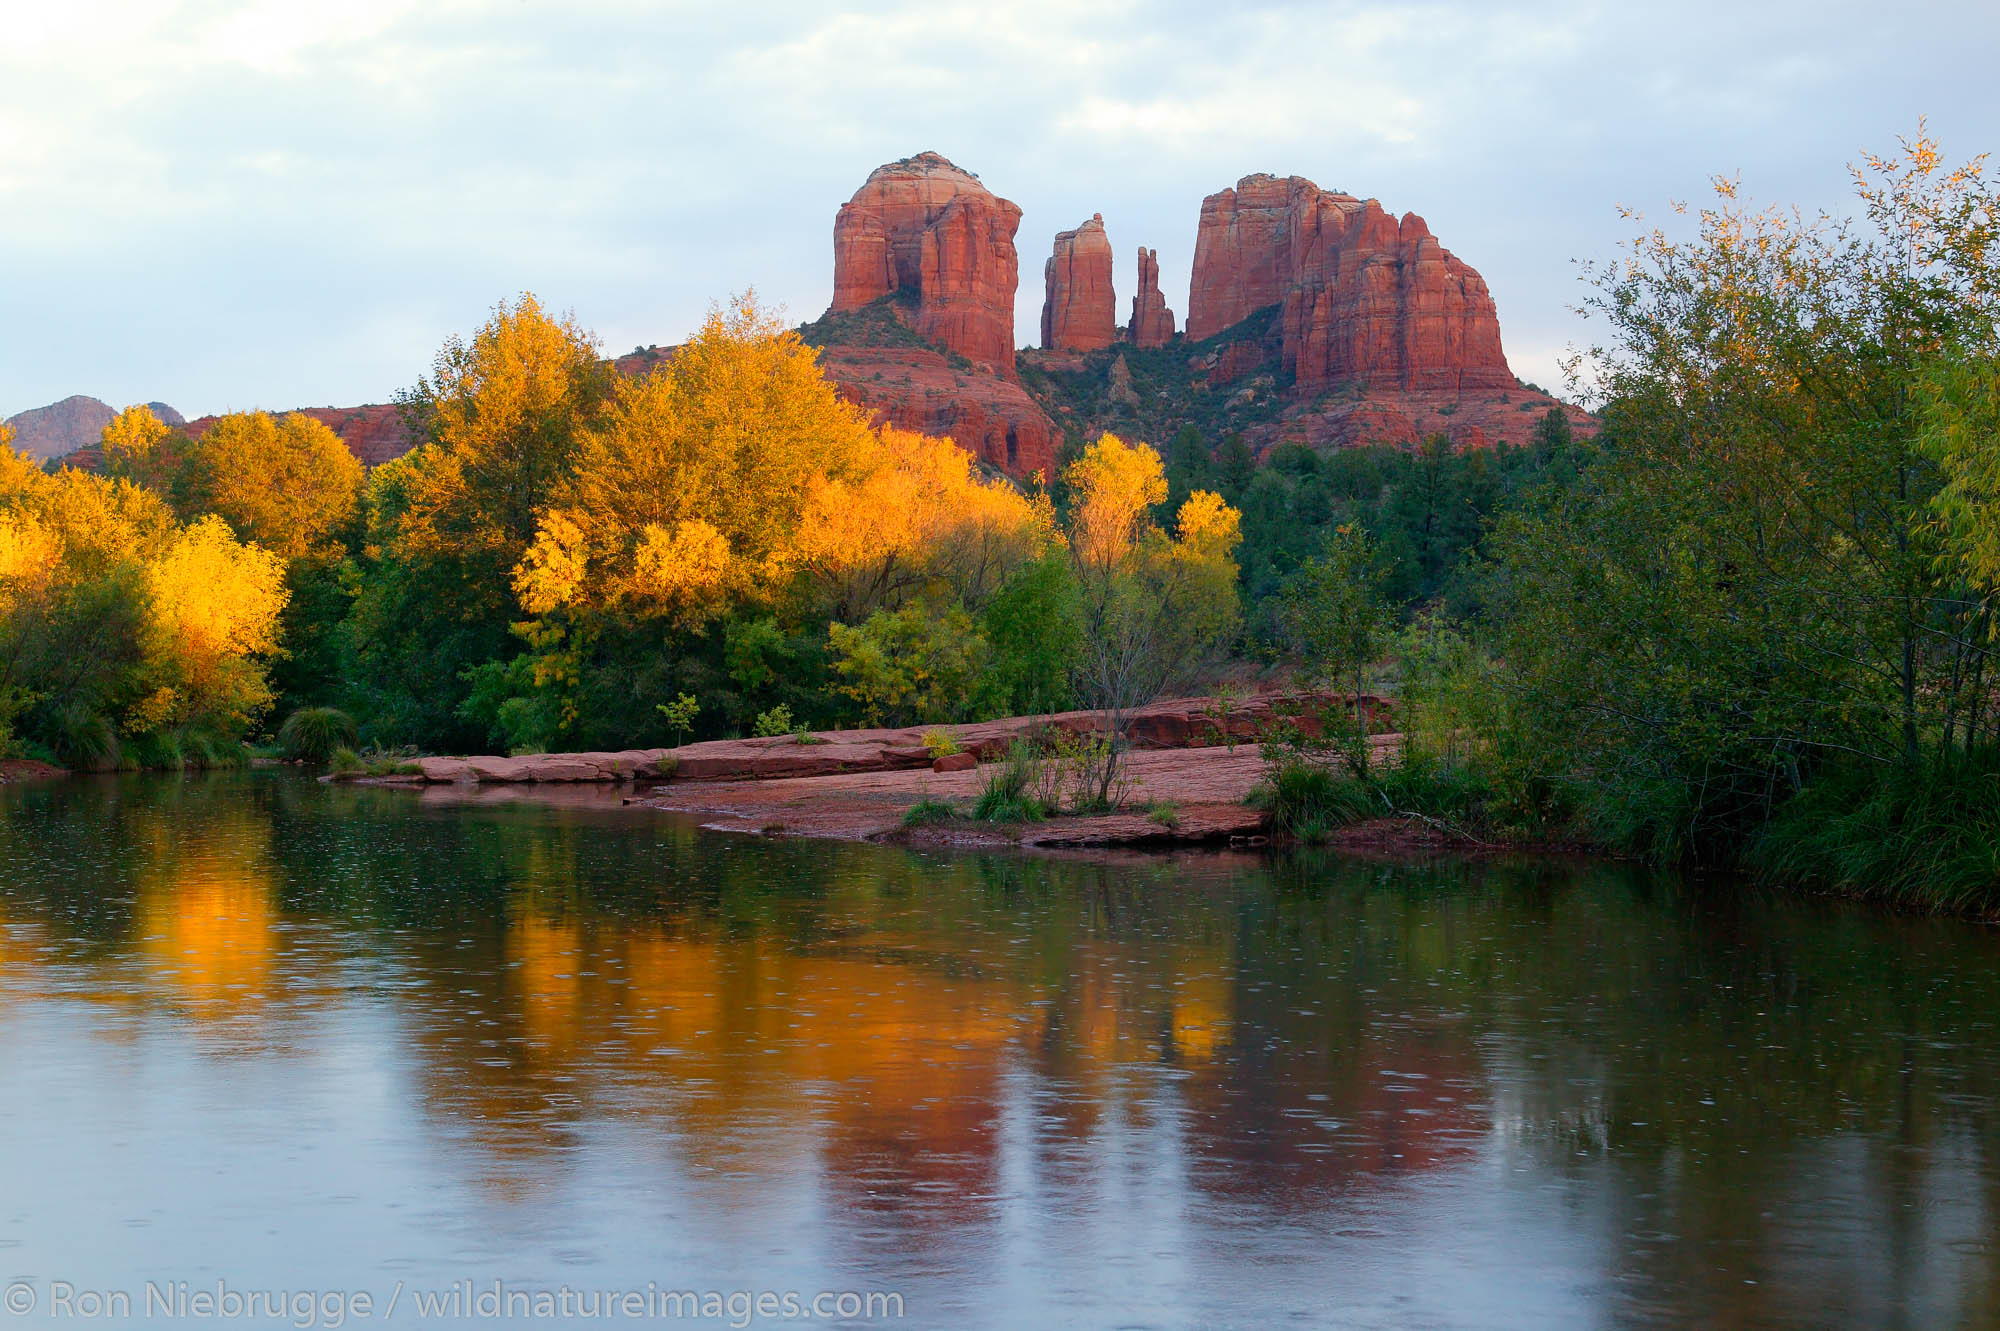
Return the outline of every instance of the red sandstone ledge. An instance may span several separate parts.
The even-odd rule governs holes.
[[[793,736],[701,742],[676,748],[518,756],[429,757],[416,760],[417,774],[371,780],[391,784],[496,784],[648,781],[704,782],[826,777],[841,774],[928,769],[934,761],[923,737],[934,730],[949,732],[960,750],[982,763],[1000,757],[1015,740],[1053,728],[1082,736],[1101,728],[1100,712],[1074,711],[959,725],[816,732],[803,743]],[[1254,743],[1291,707],[1317,699],[1307,694],[1269,692],[1232,700],[1226,709],[1213,697],[1169,699],[1136,710],[1128,716],[1127,739],[1138,750],[1163,750]],[[1386,702],[1372,695],[1361,698],[1361,707],[1380,724],[1388,711]]]

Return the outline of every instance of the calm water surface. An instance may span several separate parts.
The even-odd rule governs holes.
[[[1999,938],[1979,927],[1706,892],[1607,866],[1203,856],[1103,864],[716,837],[663,817],[608,808],[446,804],[257,773],[209,779],[122,779],[0,789],[0,1273],[38,1301],[21,1326],[81,1321],[84,1293],[130,1291],[134,1324],[226,1325],[146,1313],[144,1287],[369,1293],[368,1325],[493,1325],[479,1316],[425,1316],[417,1295],[473,1289],[900,1294],[903,1317],[599,1317],[612,1324],[1088,1328],[1787,1326],[1935,1327],[2000,1324]]]

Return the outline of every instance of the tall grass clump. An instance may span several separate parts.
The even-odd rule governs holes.
[[[1748,865],[1763,880],[1778,884],[1815,887],[1934,910],[1961,912],[2000,908],[2000,749],[1988,747],[1968,753],[1951,753],[1915,766],[1848,767],[1824,772],[1778,809],[1751,846]]]
[[[126,766],[144,770],[165,771],[205,770],[241,766],[247,759],[241,744],[229,737],[191,726],[181,726],[137,736],[130,743],[124,755]]]
[[[87,707],[73,706],[62,709],[56,716],[49,737],[51,749],[60,765],[75,771],[109,771],[118,767],[122,756],[117,730],[108,719]]]
[[[1265,780],[1252,795],[1252,803],[1263,811],[1272,829],[1313,845],[1327,840],[1334,829],[1385,812],[1369,783],[1332,767],[1294,758],[1270,764]]]
[[[329,707],[307,707],[295,710],[287,716],[278,733],[280,749],[286,758],[322,765],[330,761],[335,752],[342,748],[352,749],[358,743],[358,728],[354,719],[341,710]]]
[[[1044,784],[1043,760],[1028,743],[1018,740],[1010,745],[1003,759],[987,778],[974,806],[973,815],[978,820],[990,822],[1040,821],[1054,811],[1042,791]]]
[[[906,810],[902,820],[904,827],[914,827],[948,822],[957,816],[957,809],[950,801],[926,796]]]

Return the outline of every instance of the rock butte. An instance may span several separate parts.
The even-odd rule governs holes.
[[[936,348],[833,339],[821,347],[821,365],[843,395],[899,426],[952,439],[984,461],[1015,476],[1053,473],[1058,429],[1016,378],[1013,325],[1019,261],[1013,241],[1022,211],[939,154],[927,151],[877,168],[836,216],[834,293],[827,322],[884,301],[887,316],[907,325]]]
[[[1056,234],[1052,255],[1045,265],[1045,295],[1041,323],[1041,345],[1048,349],[1090,351],[1111,345],[1117,339],[1111,248],[1100,213],[1073,229]]]
[[[1503,355],[1495,305],[1480,274],[1445,250],[1415,213],[1394,220],[1375,201],[1322,190],[1308,179],[1255,174],[1203,200],[1193,263],[1187,337],[1201,341],[1274,304],[1282,307],[1283,364],[1302,393],[1337,381],[1420,391],[1513,388],[1516,382]]]
[[[835,275],[831,313],[847,313],[893,293],[915,296],[914,328],[922,335],[975,362],[1011,372],[1014,361],[1013,315],[1019,263],[1013,240],[1022,214],[1018,206],[989,192],[976,178],[933,151],[877,167],[848,203],[839,208],[834,227]]]
[[[1157,252],[1142,246],[1138,251],[1138,288],[1133,298],[1131,317],[1126,331],[1128,339],[1136,346],[1146,348],[1163,346],[1171,340],[1175,331],[1174,311],[1167,307],[1159,285]]]

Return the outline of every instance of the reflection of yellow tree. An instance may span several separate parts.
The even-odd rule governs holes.
[[[535,1149],[544,1134],[520,1129],[552,1090],[595,1098],[603,1109],[665,1119],[704,1164],[763,1172],[792,1167],[804,1152],[819,1155],[837,1185],[878,1174],[886,1158],[904,1181],[976,1182],[990,1171],[1002,1076],[1022,1057],[1049,1058],[1099,1098],[1121,1094],[1118,1066],[1167,1060],[1205,1066],[1228,1039],[1230,997],[1225,943],[1179,944],[1168,952],[1092,935],[1071,939],[1057,983],[1037,978],[1039,959],[1017,953],[1013,965],[966,964],[970,953],[1005,954],[1001,939],[967,934],[967,920],[942,919],[914,929],[906,919],[857,928],[838,942],[802,948],[768,931],[741,937],[656,924],[607,926],[586,915],[528,910],[509,922],[501,1025],[519,1034],[485,1041],[476,1068],[439,1068],[441,1098],[501,1150]],[[865,916],[875,903],[847,902]],[[1071,1127],[1087,1132],[1092,1114]]]
[[[250,812],[206,819],[197,840],[181,840],[169,809],[140,824],[135,859],[142,871],[134,906],[135,928],[143,951],[175,997],[198,1017],[218,1020],[262,1011],[272,994],[277,938],[268,821]]]

